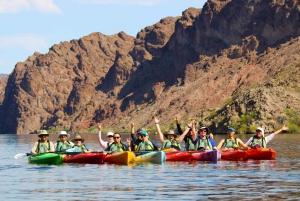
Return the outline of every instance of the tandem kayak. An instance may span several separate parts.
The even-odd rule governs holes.
[[[79,153],[77,154],[68,154],[63,158],[63,162],[66,163],[78,163],[95,164],[103,164],[104,162],[105,154],[103,153]]]
[[[40,164],[48,164],[50,165],[55,164],[53,165],[61,164],[63,160],[63,156],[59,154],[55,153],[41,153],[41,154],[29,156],[28,159],[29,163]]]
[[[185,151],[183,152],[177,151],[174,151],[170,152],[166,152],[166,161],[191,161],[192,157],[192,156],[189,152]]]
[[[267,148],[255,148],[257,149],[253,149],[247,150],[248,159],[261,160],[274,160],[276,155],[276,154],[275,150],[274,150]]]
[[[247,160],[248,158],[248,156],[247,151],[241,150],[222,150],[221,153],[221,159],[223,160],[238,161]]]
[[[220,161],[221,155],[219,150],[206,150],[204,151],[198,152],[194,151],[196,152],[191,152],[192,158],[192,160],[203,161],[217,162],[219,159]]]
[[[133,152],[127,151],[123,151],[125,152],[116,152],[110,153],[105,156],[104,162],[106,162],[114,164],[122,164],[127,165],[135,162],[135,154]]]
[[[138,156],[135,157],[135,162],[148,162],[157,164],[161,164],[165,162],[166,160],[166,154],[162,151],[150,151],[152,152],[143,153],[140,155],[137,154],[140,154],[140,152],[137,152],[136,155],[138,155]]]

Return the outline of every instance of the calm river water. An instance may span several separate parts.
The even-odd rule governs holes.
[[[27,163],[27,158],[17,160],[13,158],[15,154],[29,152],[34,143],[37,139],[37,135],[0,135],[1,148],[0,146],[1,158],[0,171],[1,183],[0,190],[1,200],[122,200],[247,200],[300,200],[300,161],[299,157],[300,147],[299,141],[300,135],[284,134],[278,134],[267,146],[276,150],[277,158],[273,161],[252,161],[240,162],[220,161],[216,164],[197,162],[174,162],[161,165],[142,163],[126,166],[105,164],[101,165],[79,164],[66,164],[59,166],[36,165]],[[86,139],[86,143],[92,150],[100,150],[96,134],[87,134],[82,136]],[[252,135],[236,135],[245,142]],[[215,135],[215,142],[218,143],[225,135]],[[50,140],[56,142],[56,135],[51,135]]]

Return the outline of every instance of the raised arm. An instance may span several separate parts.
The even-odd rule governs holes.
[[[197,137],[196,131],[195,128],[195,120],[193,120],[191,124],[192,124],[192,128],[191,126],[192,130],[191,136],[193,141],[195,141]]]
[[[178,131],[178,132],[180,135],[184,133],[183,132],[179,123],[178,117],[176,115],[175,120],[175,121]]]
[[[107,146],[107,142],[103,141],[101,137],[101,128],[102,128],[100,123],[97,123],[98,131],[98,142],[101,147],[105,150]]]
[[[159,119],[158,121],[157,117],[154,117],[155,124],[157,133],[158,133],[160,140],[163,144],[164,141],[164,137],[161,131],[159,124]]]
[[[290,129],[289,128],[285,126],[282,127],[282,128],[274,132],[274,136],[282,132],[282,131],[286,131]]]
[[[131,136],[132,140],[136,143],[137,139],[138,139],[135,134],[134,125],[134,120],[132,120],[131,123]]]
[[[183,133],[183,134],[178,137],[177,136],[177,141],[180,143],[184,140],[185,136],[189,133],[191,126],[191,124],[188,125],[188,126]]]

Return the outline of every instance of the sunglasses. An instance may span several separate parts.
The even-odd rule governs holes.
[[[113,137],[113,139],[119,139],[121,137]]]
[[[200,132],[206,132],[206,130],[200,130]]]
[[[75,139],[75,141],[83,141],[80,139]]]
[[[142,138],[143,136],[143,138],[147,136],[148,135],[141,135]]]

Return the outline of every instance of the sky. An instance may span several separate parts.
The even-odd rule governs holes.
[[[170,16],[181,16],[183,11],[190,7],[202,8],[206,0],[0,0],[0,73],[9,74],[12,72],[16,63],[24,61],[35,52],[39,52],[43,54],[47,53],[52,45],[65,41],[69,41],[73,39],[77,39],[95,32],[100,32],[106,35],[112,35],[122,31],[130,35],[135,36],[141,29],[159,22],[160,19]]]

